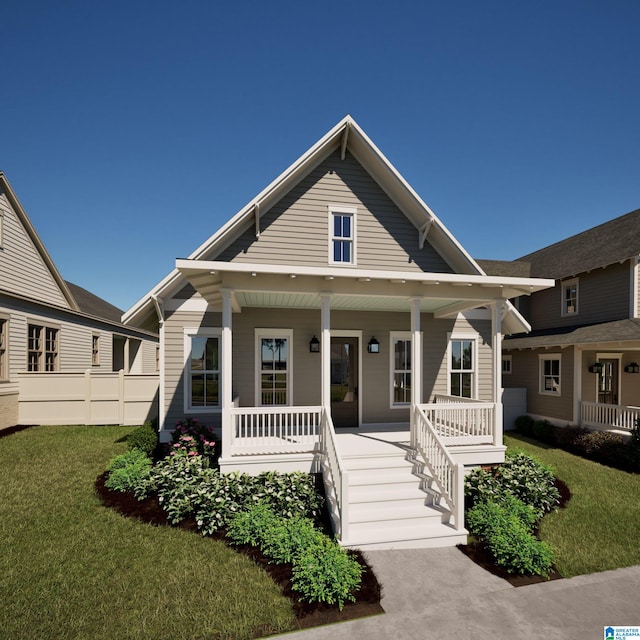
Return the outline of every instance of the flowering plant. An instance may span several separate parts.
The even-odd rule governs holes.
[[[172,436],[172,441],[169,446],[169,456],[183,455],[190,457],[199,456],[203,456],[209,461],[212,466],[216,465],[220,453],[219,440],[212,427],[208,427],[192,417],[178,422]]]

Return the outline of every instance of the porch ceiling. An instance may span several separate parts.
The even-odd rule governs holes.
[[[409,311],[411,298],[421,299],[421,311],[443,316],[452,314],[553,286],[552,280],[455,274],[394,271],[380,271],[328,266],[320,268],[284,265],[271,265],[190,260],[176,260],[176,267],[211,305],[218,306],[221,301],[221,289],[226,288],[233,292],[237,309],[243,307],[320,308],[322,294],[331,294],[331,309],[390,311]]]

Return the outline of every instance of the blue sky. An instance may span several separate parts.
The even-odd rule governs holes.
[[[3,0],[0,44],[2,67],[0,164],[63,276],[126,310],[228,219],[345,115],[349,112],[469,252],[477,258],[511,259],[640,207],[640,3],[635,0],[582,0],[417,2],[282,2],[126,1],[60,1]]]

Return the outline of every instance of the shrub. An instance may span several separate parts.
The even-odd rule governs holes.
[[[561,447],[571,452],[576,451],[576,443],[582,435],[589,433],[589,430],[583,427],[572,425],[568,425],[566,426],[557,428],[555,433],[556,443]]]
[[[556,443],[554,434],[555,428],[551,422],[547,420],[542,420],[540,421],[536,421],[533,425],[533,437],[538,440],[545,443],[552,444]]]
[[[266,537],[270,534],[271,530],[278,526],[279,520],[266,503],[257,503],[248,510],[235,514],[231,519],[227,528],[226,535],[235,545],[248,544],[253,546],[262,547]]]
[[[590,431],[578,437],[574,445],[580,455],[604,464],[625,469],[628,466],[630,449],[625,444],[621,436],[617,434],[605,431]]]
[[[514,425],[516,430],[524,435],[530,436],[533,435],[533,428],[535,421],[531,416],[527,415],[523,415],[516,418]]]
[[[468,497],[472,505],[492,500],[500,502],[506,494],[514,495],[527,505],[532,507],[538,519],[557,506],[561,497],[554,483],[554,475],[552,470],[533,458],[523,453],[513,453],[508,452],[504,463],[496,468],[490,473],[481,469],[474,470],[465,478],[465,493]]]
[[[172,436],[172,440],[169,446],[169,455],[173,456],[182,454],[194,456],[199,455],[204,457],[213,466],[217,465],[220,454],[220,444],[218,436],[215,433],[213,428],[200,423],[197,419],[190,418],[178,422]]]
[[[530,574],[548,576],[553,562],[553,551],[547,543],[537,540],[531,532],[533,524],[530,508],[514,497],[504,499],[499,503],[493,500],[479,503],[468,512],[466,521],[470,532],[483,539],[497,564],[504,567],[509,573]]]
[[[362,567],[356,560],[349,556],[347,552],[336,543],[327,539],[322,546],[316,545],[308,547],[294,560],[292,570],[292,587],[301,594],[301,599],[310,602],[323,602],[332,605],[336,603],[341,611],[346,601],[355,601],[354,593],[361,584]]]
[[[144,452],[148,457],[152,457],[158,445],[158,435],[150,420],[143,425],[138,427],[131,432],[127,438],[127,442],[129,450],[138,449]]]
[[[141,449],[134,449],[118,456],[110,462],[108,469],[108,477],[104,485],[109,489],[122,492],[135,491],[138,487],[145,486],[151,469],[151,460]]]

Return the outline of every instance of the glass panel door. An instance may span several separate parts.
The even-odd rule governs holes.
[[[331,391],[331,405],[332,417],[335,427],[358,427],[358,421],[358,338],[346,338],[332,337],[331,342],[331,359],[330,363]]]

